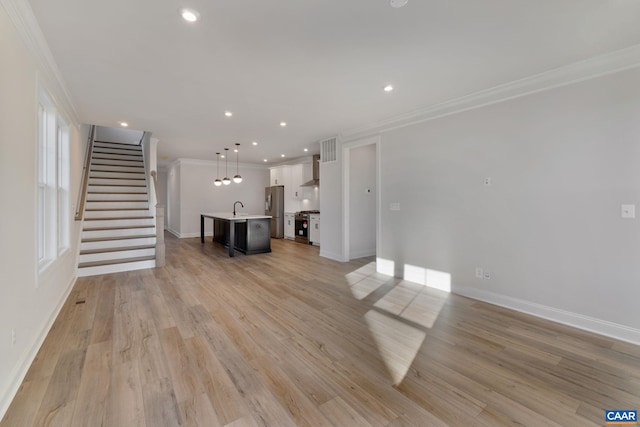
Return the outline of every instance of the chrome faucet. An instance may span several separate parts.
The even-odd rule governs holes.
[[[235,203],[234,201],[233,211],[233,215],[236,216],[236,205],[239,203],[244,209],[244,206],[242,202],[240,201],[236,201]]]

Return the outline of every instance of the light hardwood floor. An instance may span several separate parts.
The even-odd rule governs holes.
[[[287,241],[273,241],[273,253],[227,258],[225,249],[209,241],[202,246],[198,239],[179,240],[167,235],[167,264],[165,268],[82,278],[76,284],[0,426],[297,426],[487,426],[510,425],[543,426],[603,426],[605,409],[640,409],[640,348],[494,306],[376,274],[370,258],[343,264],[318,257],[318,248]]]

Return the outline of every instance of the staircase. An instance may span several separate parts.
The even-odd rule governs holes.
[[[92,150],[89,171],[78,270],[78,276],[87,276],[156,267],[156,241],[155,220],[149,208],[149,186],[147,182],[142,149],[140,145],[94,141]]]

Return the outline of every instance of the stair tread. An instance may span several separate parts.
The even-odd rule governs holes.
[[[106,211],[119,211],[138,210],[147,210],[143,208],[127,208],[123,207],[121,208],[102,208],[96,209],[86,208],[85,211],[95,212]]]
[[[98,202],[102,203],[109,202],[121,203],[134,202],[148,202],[148,199],[139,199],[141,200],[136,199],[118,200],[104,200],[100,199],[102,200],[87,200],[86,203]]]
[[[85,255],[103,253],[114,252],[118,252],[130,250],[152,249],[156,247],[152,243],[151,245],[129,246],[123,246],[108,248],[93,249],[81,250],[79,255]]]
[[[96,154],[112,154],[119,155],[138,156],[142,157],[142,152],[139,150],[122,149],[118,147],[119,148],[113,148],[100,146],[98,147],[94,147],[93,153]],[[123,150],[122,154],[119,152],[105,151],[108,150]]]
[[[78,266],[79,268],[100,266],[105,265],[121,264],[142,261],[153,260],[155,259],[155,255],[153,256],[137,257],[131,258],[110,260],[98,261],[80,263]]]
[[[143,225],[125,226],[121,226],[101,227],[97,227],[83,228],[83,231],[100,231],[115,230],[134,229],[151,228],[155,228],[155,224],[151,225]]]
[[[82,239],[81,243],[88,243],[104,241],[120,240],[124,240],[144,238],[157,238],[156,234],[147,234],[145,235],[123,236],[117,236],[89,238]]]
[[[146,195],[146,192],[124,192],[104,191],[88,191],[87,194],[107,194],[126,195],[130,195],[135,194],[139,195],[142,194]]]
[[[117,217],[106,217],[90,218],[86,218],[83,220],[88,221],[93,221],[114,220],[126,220],[147,219],[153,219],[154,217],[150,215],[148,216],[139,216]]]
[[[147,184],[142,185],[136,184],[89,184],[88,186],[89,188],[94,187],[128,187],[141,188],[145,188]]]
[[[93,142],[96,144],[101,144],[116,145],[126,147],[132,147],[131,149],[141,150],[141,148],[139,145],[135,144],[122,143],[107,141],[99,141],[97,140]]]

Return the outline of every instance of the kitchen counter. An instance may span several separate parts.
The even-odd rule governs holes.
[[[235,215],[231,212],[217,212],[215,213],[201,213],[201,243],[204,243],[204,224],[205,218],[209,218],[213,219],[214,225],[214,232],[213,241],[215,241],[228,246],[229,256],[233,257],[236,249],[248,255],[259,253],[271,252],[270,243],[270,230],[271,216],[265,215],[256,215],[239,213]]]

